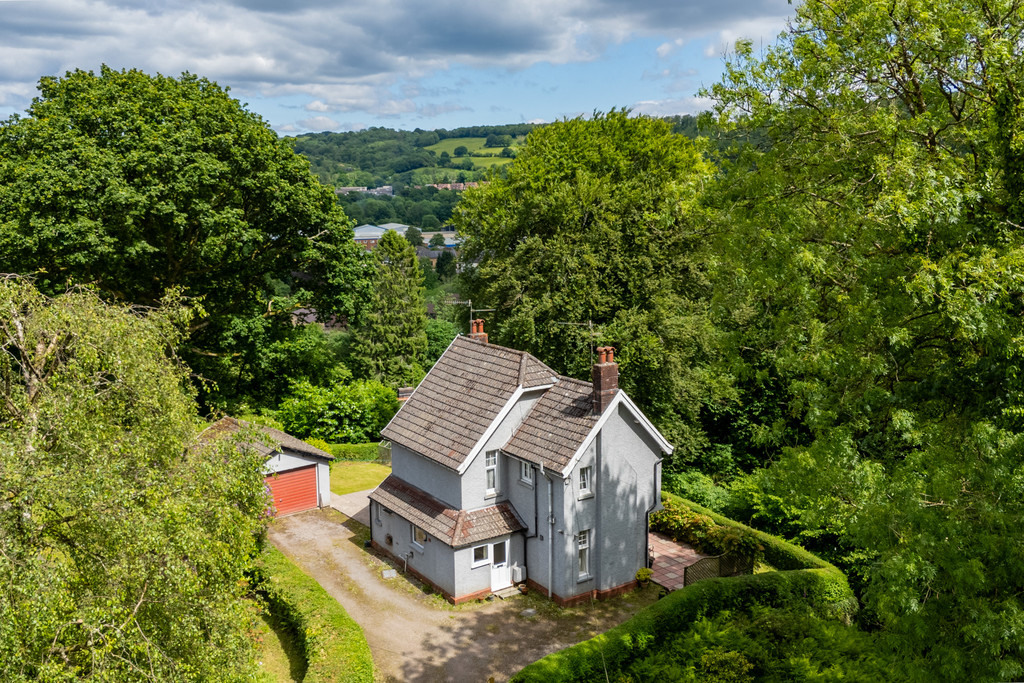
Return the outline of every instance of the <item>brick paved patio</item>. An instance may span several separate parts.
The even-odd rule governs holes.
[[[656,532],[651,532],[649,538],[654,558],[652,569],[652,581],[670,591],[684,587],[684,569],[705,557],[687,544],[674,541],[667,537]]]

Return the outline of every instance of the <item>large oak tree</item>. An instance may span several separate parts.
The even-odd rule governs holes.
[[[187,73],[177,78],[104,68],[97,74],[80,70],[40,80],[39,93],[24,116],[15,115],[0,125],[0,259],[4,270],[34,276],[41,290],[55,294],[71,284],[91,284],[110,299],[152,306],[171,288],[194,300],[207,315],[194,319],[184,354],[196,370],[221,383],[221,393],[258,391],[259,377],[238,374],[258,365],[265,344],[288,334],[291,309],[309,305],[324,315],[352,316],[365,286],[361,251],[353,244],[351,228],[330,189],[320,184],[304,161],[260,119],[213,82]]]

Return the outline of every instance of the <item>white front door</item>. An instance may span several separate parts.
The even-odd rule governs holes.
[[[491,591],[497,591],[511,586],[511,573],[508,561],[508,540],[492,544],[491,585]]]

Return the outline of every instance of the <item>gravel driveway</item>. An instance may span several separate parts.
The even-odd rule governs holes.
[[[275,520],[268,535],[272,543],[314,578],[343,605],[349,614],[362,626],[373,655],[379,681],[453,681],[462,682],[504,680],[531,661],[612,628],[655,599],[655,588],[606,601],[562,610],[538,595],[517,596],[508,600],[452,606],[439,597],[427,595],[417,585],[400,574],[398,578],[383,579],[380,573],[390,565],[363,548],[363,540],[369,538],[368,528],[334,510],[317,510]]]

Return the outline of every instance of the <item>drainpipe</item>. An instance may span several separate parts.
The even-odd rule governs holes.
[[[549,476],[545,473],[545,478],[548,484],[548,520],[549,526],[548,563],[548,598],[552,598],[553,568],[554,542],[554,532],[555,518],[554,514],[553,485]]]
[[[645,539],[645,566],[650,568],[650,560],[651,556],[650,549],[650,516],[653,511],[658,505],[660,501],[660,495],[661,491],[656,487],[654,500],[652,505],[646,512]],[[653,471],[653,481],[658,482],[658,470],[662,463],[662,459],[659,458],[654,464]]]
[[[538,495],[537,490],[539,487],[539,480],[536,475],[536,467],[531,466],[534,472],[534,517],[533,532],[531,535],[523,537],[526,539],[534,538],[538,536],[539,530],[538,523],[539,519],[538,500]],[[541,465],[541,471],[543,474],[543,465]]]

